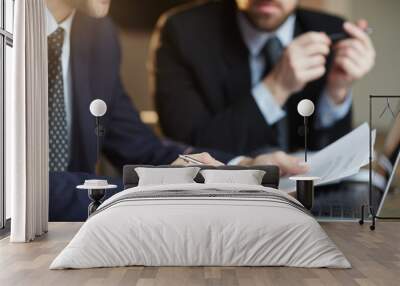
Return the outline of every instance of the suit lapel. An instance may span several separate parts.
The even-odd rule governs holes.
[[[77,13],[75,16],[71,31],[71,58],[70,56],[71,66],[72,92],[71,96],[72,100],[71,155],[72,161],[69,162],[74,169],[79,168],[80,170],[91,169],[89,157],[91,153],[89,149],[91,145],[89,143],[93,135],[90,131],[94,129],[94,123],[90,120],[89,107],[91,99],[90,72],[90,57],[92,38],[91,26],[87,17]],[[74,158],[79,158],[78,162],[88,162],[88,166],[83,167],[74,162]]]
[[[224,80],[227,100],[231,102],[238,100],[240,95],[247,94],[251,87],[251,76],[248,57],[248,50],[241,36],[237,21],[236,10],[234,1],[227,1],[226,3],[224,20],[228,19],[231,21],[225,21],[223,25],[224,35],[222,46],[224,65]]]
[[[298,11],[296,11],[296,19],[295,23],[294,36],[293,38],[295,38],[304,32],[305,28],[304,27],[303,18],[300,12]]]
[[[251,87],[251,76],[248,58],[247,50],[243,47],[236,47],[236,48],[231,45],[227,45],[224,49],[225,53],[224,55],[225,65],[225,78],[224,82],[227,96],[231,100],[235,100],[239,99],[239,95],[247,94]],[[229,41],[224,42],[229,44]]]

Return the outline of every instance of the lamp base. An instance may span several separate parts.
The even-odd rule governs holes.
[[[311,210],[313,206],[314,200],[314,183],[311,179],[310,181],[304,180],[300,180],[296,181],[296,188],[297,198],[304,206],[306,209]]]
[[[88,191],[88,195],[90,199],[92,202],[89,204],[88,209],[88,217],[97,210],[97,209],[101,204],[104,197],[105,197],[106,191],[105,189],[89,189]]]
[[[314,202],[314,181],[321,179],[318,177],[290,177],[291,180],[295,180],[296,182],[296,192],[298,201],[303,204],[303,205],[306,209],[311,210],[313,206]]]

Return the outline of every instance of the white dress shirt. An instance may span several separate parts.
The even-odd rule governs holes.
[[[249,51],[249,63],[251,75],[252,87],[252,94],[256,103],[267,123],[272,125],[284,117],[286,113],[277,102],[265,84],[262,82],[262,78],[265,66],[265,61],[264,56],[260,53],[263,47],[271,36],[276,35],[284,47],[288,46],[294,37],[294,33],[296,17],[292,15],[273,33],[263,32],[253,27],[242,13],[238,13],[237,18],[242,37]],[[351,107],[352,99],[350,93],[342,104],[336,105],[327,94],[326,90],[324,90],[317,106],[317,112],[318,120],[316,121],[317,127],[328,127],[332,125],[338,120],[342,119],[348,112]]]
[[[75,12],[74,12],[67,18],[62,22],[58,23],[49,10],[46,7],[46,21],[47,37],[54,32],[60,27],[64,29],[64,40],[62,48],[62,54],[61,58],[62,64],[63,82],[64,88],[64,97],[69,135],[70,135],[71,125],[72,108],[71,95],[71,89],[72,85],[71,81],[70,58],[70,40],[71,28]]]

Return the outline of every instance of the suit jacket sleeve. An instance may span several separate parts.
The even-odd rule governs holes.
[[[114,57],[115,66],[107,67],[113,69],[114,83],[112,94],[108,103],[108,110],[104,120],[106,127],[106,134],[103,141],[102,150],[106,156],[116,167],[121,168],[125,164],[151,164],[155,165],[164,164],[169,164],[177,158],[178,154],[182,153],[186,147],[179,144],[164,144],[162,140],[158,138],[150,128],[141,121],[138,111],[134,107],[130,99],[123,88],[120,77],[120,48],[116,33],[113,28],[109,38],[109,45],[108,56]]]
[[[159,28],[155,38],[158,43],[153,59],[153,71],[152,71],[157,110],[159,113],[161,126],[166,135],[174,139],[192,144],[196,146],[218,148],[236,154],[240,153],[246,145],[247,135],[257,133],[260,128],[269,128],[251,95],[251,91],[240,99],[216,112],[212,109],[203,95],[200,85],[196,80],[195,75],[196,71],[187,64],[191,59],[185,59],[186,52],[182,50],[185,45],[180,43],[174,23],[167,21],[163,27]],[[214,97],[221,98],[221,94]]]
[[[152,130],[145,124],[141,120],[137,110],[133,107],[129,98],[123,90],[121,84],[118,83],[115,94],[118,95],[113,104],[110,114],[110,120],[107,128],[103,151],[107,157],[114,165],[120,169],[126,164],[138,164],[161,165],[170,164],[188,149],[187,145],[173,141],[167,140],[163,140],[156,136]],[[233,158],[233,155],[213,149],[195,148],[191,153],[209,152],[213,157],[222,162],[226,163]]]
[[[123,87],[120,76],[120,49],[118,39],[113,28],[109,42],[111,47],[108,51],[108,56],[115,56],[113,70],[113,74],[115,75],[114,86],[106,117],[106,134],[102,149],[106,156],[116,167],[120,169],[126,164],[139,164],[162,165],[171,163],[188,148],[188,146],[174,141],[160,139],[141,119],[138,112],[133,105],[129,97],[126,93]],[[215,150],[209,150],[212,156],[223,162],[229,161],[234,156]],[[203,150],[196,150],[195,152],[203,152]]]

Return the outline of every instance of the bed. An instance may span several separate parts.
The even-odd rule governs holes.
[[[200,174],[196,176],[195,183],[142,186],[138,186],[137,166],[124,166],[123,178],[125,190],[106,200],[99,208],[84,224],[72,240],[50,265],[50,269],[109,267],[140,265],[149,266],[272,266],[350,268],[350,264],[343,254],[331,240],[317,222],[297,200],[278,189],[279,179],[279,170],[272,166],[251,167],[266,171],[261,185],[206,183]],[[226,169],[239,168],[223,166],[218,168]],[[205,166],[201,169],[208,169],[216,167]]]

